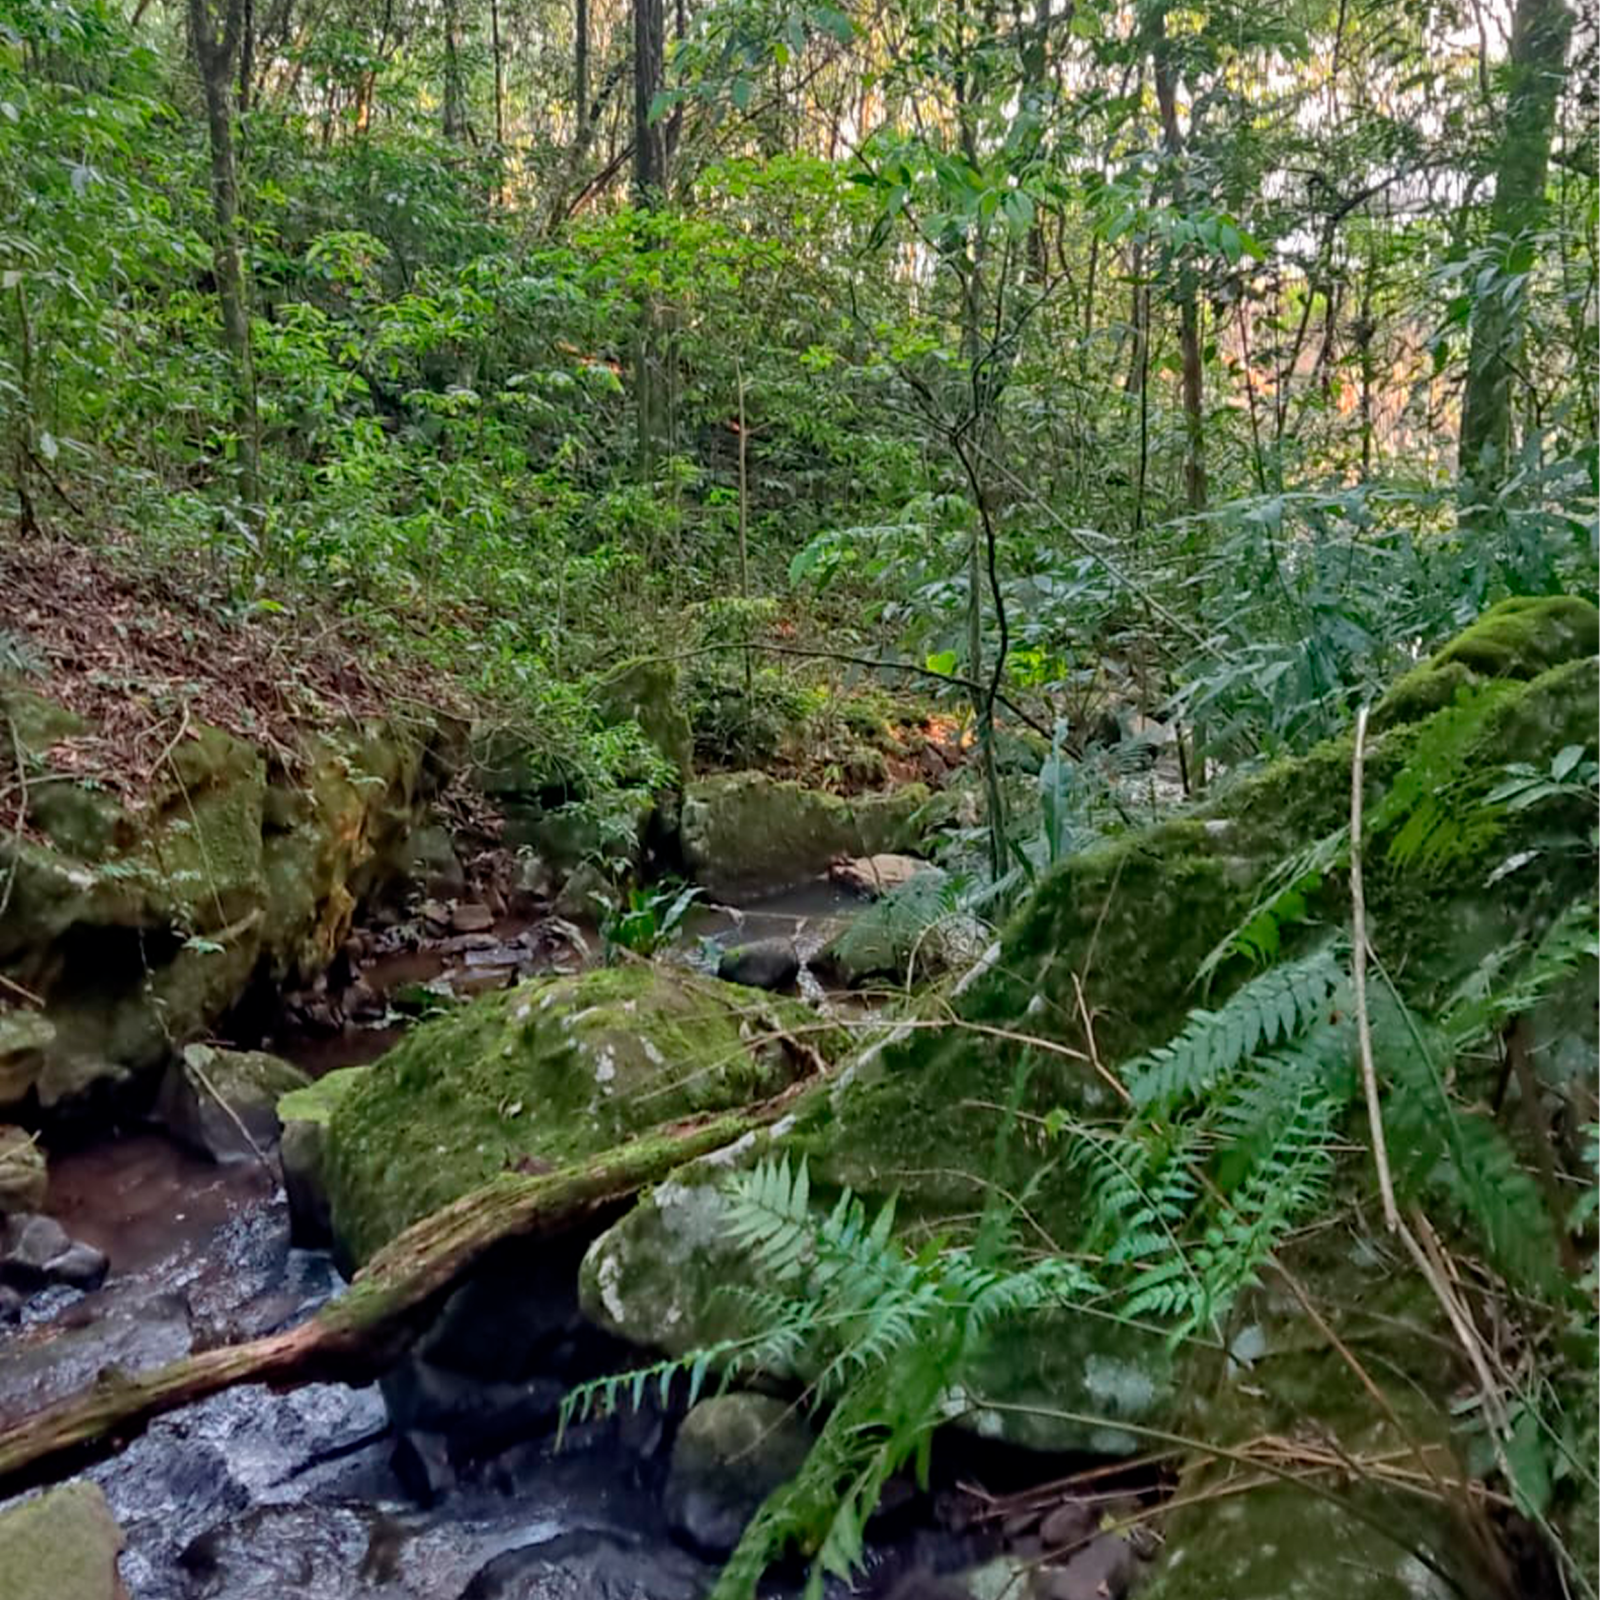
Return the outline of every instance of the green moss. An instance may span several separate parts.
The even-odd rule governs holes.
[[[544,1170],[608,1149],[636,1133],[695,1114],[743,1104],[778,1091],[801,1070],[773,1029],[809,1025],[813,1015],[788,1001],[664,968],[634,965],[532,982],[422,1025],[352,1088],[331,1115],[329,1185],[335,1228],[354,1259],[362,1260],[411,1222],[506,1170]]]
[[[1379,730],[1423,717],[1451,703],[1461,689],[1494,679],[1528,680],[1564,663],[1600,652],[1600,613],[1590,601],[1574,595],[1517,597],[1500,602],[1428,660],[1398,680],[1374,711],[1373,726]]]
[[[281,1095],[276,1102],[279,1119],[286,1126],[292,1122],[305,1122],[324,1127],[328,1124],[334,1111],[365,1078],[371,1069],[365,1065],[334,1070],[308,1084]]]
[[[687,787],[682,812],[682,838],[686,864],[696,879],[718,897],[731,898],[790,885],[823,872],[833,857],[905,849],[917,841],[916,815],[929,796],[921,784],[849,799],[754,772],[739,772],[698,780]]]

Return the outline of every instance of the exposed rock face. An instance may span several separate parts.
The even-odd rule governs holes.
[[[389,870],[437,775],[428,747],[383,729],[318,738],[306,748],[300,769],[285,774],[261,750],[217,728],[197,727],[175,745],[137,804],[56,775],[29,788],[28,833],[0,842],[0,860],[14,876],[0,935],[0,970],[47,1000],[45,1014],[0,1012],[0,1109],[31,1099],[46,1111],[149,1069],[221,1016],[257,977],[278,982],[309,978],[331,960],[348,933],[356,905]],[[21,687],[0,685],[0,697],[33,773],[45,773],[51,748],[83,727],[75,716]]]
[[[263,1052],[231,1051],[204,1045],[190,1045],[167,1069],[157,1101],[157,1113],[177,1140],[217,1161],[255,1157],[277,1144],[281,1126],[276,1106],[280,1098],[310,1083],[304,1072],[279,1058]]]
[[[663,1498],[668,1521],[673,1530],[704,1554],[720,1556],[732,1552],[749,1521],[768,1494],[797,1474],[809,1451],[813,1434],[800,1412],[784,1401],[753,1393],[731,1393],[700,1401],[683,1421],[674,1444]]]
[[[814,1199],[825,1204],[846,1183],[872,1205],[897,1191],[899,1224],[944,1229],[981,1206],[986,1182],[1027,1197],[1028,1216],[1057,1242],[1080,1237],[1084,1203],[1077,1169],[1018,1139],[994,1162],[998,1121],[1018,1079],[1020,1047],[1004,1037],[1020,1030],[1065,1049],[1034,1052],[1021,1097],[1023,1112],[1093,1121],[1117,1109],[1111,1089],[1089,1061],[1115,1065],[1171,1038],[1194,1001],[1192,980],[1213,947],[1247,920],[1272,869],[1347,820],[1352,744],[1348,736],[1243,780],[1209,807],[1068,859],[1044,879],[987,960],[958,988],[956,1029],[910,1028],[868,1053],[743,1154],[752,1160],[769,1148],[808,1158]],[[1370,815],[1431,724],[1407,720],[1394,706],[1438,710],[1481,660],[1494,663],[1486,711],[1466,744],[1464,768],[1486,792],[1509,760],[1545,768],[1565,746],[1594,747],[1596,611],[1580,601],[1530,605],[1499,609],[1400,686],[1366,755]],[[1587,868],[1577,855],[1541,857],[1537,871],[1510,872],[1486,896],[1484,879],[1544,830],[1564,822],[1579,836],[1593,825],[1581,801],[1569,817],[1509,815],[1444,876],[1405,871],[1377,839],[1367,862],[1368,929],[1378,955],[1415,1005],[1432,1013],[1493,949],[1542,930],[1564,908],[1593,893]],[[1037,1409],[976,1411],[977,1427],[1034,1447],[1132,1451],[1138,1441],[1117,1422],[1170,1419],[1178,1386],[1163,1342],[1107,1320],[1061,1311],[1002,1325],[970,1359],[962,1381],[969,1398]],[[677,1353],[746,1331],[725,1288],[749,1276],[727,1239],[717,1166],[701,1162],[651,1191],[589,1250],[582,1276],[583,1303],[598,1321],[631,1340]],[[1305,908],[1314,933],[1347,918],[1345,875],[1329,874]],[[1502,646],[1513,633],[1529,639],[1529,655],[1512,666]]]
[[[767,1097],[809,1069],[809,1062],[774,1036],[787,1027],[809,1026],[814,1016],[792,1002],[665,967],[632,965],[576,976],[534,980],[422,1025],[350,1087],[329,1118],[326,1168],[335,1234],[355,1263],[363,1261],[405,1226],[505,1171],[544,1171],[601,1151],[657,1125]],[[826,1047],[808,1030],[807,1043]]]
[[[790,886],[823,873],[835,858],[892,852],[915,843],[915,815],[929,797],[922,785],[848,799],[750,771],[700,779],[687,786],[682,807],[680,830],[685,865],[714,898],[737,901],[743,896]]]
[[[36,1140],[23,1129],[0,1125],[0,1218],[9,1213],[36,1211],[43,1207],[48,1185],[48,1176],[45,1157]]]
[[[116,1568],[124,1538],[98,1486],[77,1480],[0,1513],[0,1594],[7,1600],[128,1600]]]

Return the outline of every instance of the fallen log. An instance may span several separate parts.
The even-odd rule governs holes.
[[[142,1375],[106,1368],[94,1383],[0,1429],[0,1496],[59,1478],[121,1448],[159,1416],[238,1384],[263,1383],[281,1389],[318,1381],[366,1381],[380,1374],[419,1332],[428,1306],[504,1238],[560,1234],[627,1198],[687,1162],[719,1149],[778,1116],[792,1101],[792,1091],[762,1105],[642,1136],[585,1162],[542,1175],[507,1174],[414,1224],[376,1254],[344,1291],[301,1325],[271,1335],[201,1351]]]

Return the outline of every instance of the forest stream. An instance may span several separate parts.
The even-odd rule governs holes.
[[[285,1594],[467,1600],[519,1597],[697,1599],[717,1572],[674,1537],[662,1509],[665,1444],[674,1419],[654,1406],[572,1426],[559,1448],[549,1430],[434,1479],[397,1438],[381,1388],[316,1382],[281,1394],[259,1384],[236,1387],[159,1419],[112,1458],[89,1469],[126,1536],[120,1573],[133,1600],[277,1600]],[[58,1286],[30,1299],[16,1328],[0,1333],[0,1427],[71,1394],[107,1370],[146,1371],[208,1346],[267,1334],[304,1320],[344,1286],[327,1252],[293,1247],[281,1174],[244,1154],[219,1162],[198,1155],[149,1122],[88,1134],[52,1155],[50,1212],[72,1237],[102,1252],[112,1264],[104,1285],[88,1293]],[[374,1059],[402,1033],[386,1003],[401,989],[480,989],[483,973],[536,970],[580,965],[599,944],[593,927],[552,932],[535,917],[507,916],[465,947],[459,935],[411,949],[376,929],[360,979],[384,1020],[319,1032],[283,1018],[279,1045],[291,1060],[318,1075]],[[717,950],[741,940],[789,938],[804,961],[860,911],[863,902],[822,878],[695,915],[696,961],[714,969]],[[956,1530],[924,1509],[881,1533],[870,1556],[875,1593],[970,1563],[997,1541]],[[599,1363],[624,1364],[622,1347],[594,1329]],[[826,1006],[831,1000],[807,966],[799,987]],[[552,1402],[565,1385],[558,1375],[542,1385]]]

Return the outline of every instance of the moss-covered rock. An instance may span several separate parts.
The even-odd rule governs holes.
[[[335,1070],[308,1084],[280,1097],[276,1109],[281,1128],[279,1154],[290,1217],[291,1242],[303,1248],[320,1248],[332,1243],[331,1209],[326,1182],[327,1129],[335,1109],[371,1069],[357,1066]]]
[[[281,1125],[276,1107],[281,1098],[309,1084],[305,1072],[267,1052],[226,1050],[198,1044],[189,1046],[167,1067],[157,1099],[157,1113],[174,1137],[195,1151],[219,1161],[254,1156],[277,1143]]]
[[[347,936],[357,904],[391,868],[399,840],[418,822],[434,779],[425,742],[381,728],[309,737],[296,770],[286,771],[262,750],[217,727],[191,727],[140,791],[122,799],[50,766],[53,746],[82,729],[81,720],[28,689],[0,683],[0,705],[23,747],[29,775],[27,831],[0,841],[0,867],[10,882],[0,929],[0,972],[45,998],[50,1038],[0,1046],[0,1108],[29,1100],[48,1110],[152,1068],[223,1015],[258,976],[276,982],[308,978],[325,966]],[[16,1032],[16,1014],[0,1013],[0,1032]]]
[[[350,1089],[333,1111],[328,1128],[327,1175],[335,1231],[353,1261],[360,1262],[412,1222],[508,1169],[543,1171],[598,1152],[659,1124],[764,1098],[787,1085],[809,1065],[778,1035],[815,1020],[802,1006],[676,969],[637,964],[578,976],[541,979],[481,1000],[419,1027]]]
[[[1394,1271],[1369,1245],[1330,1232],[1283,1252],[1286,1264],[1361,1363],[1361,1375],[1316,1331],[1286,1280],[1274,1274],[1238,1306],[1232,1354],[1195,1347],[1186,1358],[1182,1431],[1229,1449],[1245,1450],[1261,1439],[1334,1439],[1346,1457],[1387,1461],[1404,1473],[1423,1472],[1414,1450],[1426,1447],[1432,1472],[1449,1479],[1463,1474],[1450,1442],[1441,1375],[1451,1370],[1454,1347],[1430,1294],[1414,1275]],[[1213,1458],[1191,1466],[1178,1491],[1184,1506],[1165,1521],[1162,1554],[1143,1596],[1164,1600],[1447,1600],[1485,1600],[1497,1593],[1466,1530],[1434,1499],[1354,1474],[1263,1486],[1247,1494],[1212,1498],[1213,1491],[1242,1471],[1238,1463]],[[1368,1383],[1382,1390],[1383,1406],[1374,1404]]]
[[[1397,681],[1376,708],[1372,724],[1380,730],[1404,721],[1415,721],[1450,704],[1462,689],[1501,679],[1528,681],[1553,667],[1600,652],[1600,613],[1590,601],[1576,596],[1516,597],[1497,604],[1437,653]]]
[[[597,696],[602,717],[611,724],[633,720],[656,749],[675,767],[680,782],[686,782],[692,773],[694,738],[678,669],[673,663],[656,660],[643,660],[626,665],[600,685]]]
[[[996,1146],[1008,1103],[1042,1118],[1059,1107],[1085,1121],[1115,1115],[1119,1104],[1102,1070],[1170,1038],[1199,997],[1195,978],[1207,956],[1254,913],[1273,869],[1347,822],[1353,743],[1349,735],[1244,779],[1202,809],[1069,858],[1045,878],[985,961],[957,989],[954,1026],[907,1028],[848,1067],[831,1093],[811,1097],[783,1133],[783,1149],[807,1157],[818,1199],[847,1184],[870,1202],[898,1192],[900,1226],[917,1233],[963,1226],[993,1187],[1026,1198],[1029,1223],[1062,1245],[1080,1236],[1083,1200],[1075,1168],[1032,1136]],[[1536,872],[1511,872],[1487,895],[1489,873],[1563,820],[1517,814],[1461,834],[1456,855],[1439,866],[1401,865],[1382,832],[1367,852],[1368,931],[1379,956],[1415,1004],[1431,1011],[1497,947],[1540,932],[1563,907],[1593,891],[1584,857],[1550,852]],[[634,1340],[680,1352],[739,1330],[732,1299],[719,1291],[738,1281],[742,1263],[725,1242],[716,1170],[701,1162],[658,1188],[595,1244],[584,1267],[584,1301],[591,1314]],[[1171,1404],[1170,1368],[1161,1345],[1108,1321],[1065,1317],[1002,1329],[968,1372],[970,1392],[992,1401],[1138,1420]],[[1492,787],[1507,761],[1544,765],[1567,744],[1595,745],[1596,668],[1581,602],[1547,602],[1553,627],[1534,629],[1535,659],[1520,666],[1501,658],[1494,687],[1469,725],[1450,794],[1462,808]],[[1394,720],[1368,743],[1367,812],[1372,817],[1432,724]],[[1060,1447],[1108,1448],[1118,1430],[998,1413],[988,1423],[1011,1438]],[[1319,939],[1348,918],[1345,875],[1306,884],[1303,918],[1285,929],[1285,941]],[[1566,822],[1580,839],[1593,824],[1579,802]],[[1244,975],[1237,965],[1218,974],[1216,996]],[[1511,613],[1530,628],[1539,609],[1516,605]]]
[[[5,1600],[126,1600],[126,1592],[118,1573],[118,1558],[125,1540],[98,1485],[79,1479],[0,1512],[0,1596]]]
[[[38,1212],[43,1208],[48,1187],[48,1174],[45,1156],[35,1137],[20,1128],[0,1124],[0,1216],[12,1213]]]
[[[914,818],[929,796],[920,784],[882,793],[846,798],[753,772],[737,772],[696,780],[685,791],[681,815],[681,838],[685,865],[715,898],[732,900],[789,886],[821,873],[836,855],[859,856],[901,850],[915,843],[918,830]]]

